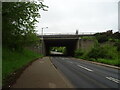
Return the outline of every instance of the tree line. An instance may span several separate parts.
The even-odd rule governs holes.
[[[96,33],[95,36],[96,40],[97,39],[99,43],[103,43],[109,41],[116,43],[114,44],[117,48],[118,51],[120,51],[120,35],[119,31],[114,33],[113,34],[112,30],[108,30],[108,31],[101,33]]]

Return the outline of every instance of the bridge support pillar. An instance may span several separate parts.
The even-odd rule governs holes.
[[[77,42],[76,49],[82,48],[81,47],[81,38],[79,37]]]

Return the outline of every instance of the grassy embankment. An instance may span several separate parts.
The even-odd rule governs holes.
[[[118,51],[116,46],[113,44],[113,45],[109,43],[109,41],[106,42],[101,44],[102,43],[98,43],[96,39],[95,38],[95,37],[90,38],[88,37],[84,37],[81,39],[90,40],[94,40],[95,42],[94,46],[92,47],[88,50],[87,51],[83,49],[76,50],[75,53],[75,57],[86,60],[98,62],[112,65],[119,66],[120,66],[120,51]]]
[[[112,65],[119,66],[120,66],[120,61],[119,60],[120,56],[120,52],[117,51],[117,47],[113,46],[108,44],[109,45],[104,45],[101,49],[103,49],[103,52],[100,53],[103,53],[104,57],[100,57],[97,59],[89,59],[95,61],[97,60],[97,62],[99,62]],[[102,50],[100,50],[100,51],[101,51]]]
[[[3,81],[3,85],[6,83],[5,80],[10,74],[26,65],[30,62],[38,58],[42,57],[43,56],[39,54],[30,50],[26,49],[24,49],[24,50],[20,52],[16,51],[12,51],[6,48],[3,48],[2,59],[2,71],[3,69],[2,75]]]

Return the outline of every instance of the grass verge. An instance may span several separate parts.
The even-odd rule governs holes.
[[[3,85],[2,86],[7,83],[6,80],[6,78],[12,74],[12,73],[26,65],[30,62],[38,58],[42,57],[43,56],[39,54],[30,50],[26,49],[24,49],[24,50],[20,52],[16,51],[12,51],[6,48],[3,48],[2,59],[2,73]]]
[[[120,67],[120,51],[117,50],[117,47],[108,43],[104,43],[103,45],[99,44],[98,45],[96,44],[98,46],[95,46],[89,50],[88,51],[82,50],[84,49],[79,49],[75,51],[75,57],[81,59],[88,60],[96,62],[98,62],[111,65],[118,66]]]
[[[114,59],[109,60],[111,59],[104,59],[100,58],[96,60],[94,59],[90,59],[90,61],[93,61],[106,64],[117,66],[120,66],[120,61],[117,59],[112,60]]]
[[[90,59],[82,57],[78,56],[79,57],[74,57],[77,58],[86,60],[91,61],[102,63],[112,65],[120,67],[120,60],[118,59],[110,59],[98,58],[97,60],[93,58],[88,58]]]

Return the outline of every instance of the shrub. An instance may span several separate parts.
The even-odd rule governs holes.
[[[114,46],[107,44],[105,44],[105,45],[101,47],[102,46],[98,46],[93,48],[89,51],[87,55],[88,55],[88,58],[95,58],[96,59],[101,58],[110,59],[114,59],[118,58],[117,52],[118,54],[117,50],[118,49]]]
[[[89,58],[95,58],[97,60],[99,58],[106,58],[107,56],[107,51],[102,47],[96,47],[92,48],[90,52],[87,53],[89,54],[87,54]]]
[[[77,49],[75,52],[75,57],[78,57],[83,55],[84,54],[82,50],[81,49]]]
[[[120,51],[120,41],[116,41],[118,42],[114,42],[116,43],[113,45],[117,47],[117,51]]]
[[[104,50],[105,50],[107,51],[106,55],[106,59],[114,59],[118,58],[118,54],[117,47],[109,44],[107,44],[103,46]]]
[[[112,38],[113,32],[112,34],[112,30],[108,30],[107,32],[100,33],[96,33],[95,36],[99,43],[103,43],[107,41],[111,38]]]
[[[120,41],[120,32],[116,32],[111,36],[115,39],[119,39]]]
[[[95,36],[99,43],[102,43],[108,41],[108,36],[105,34],[98,34],[100,33],[96,34]]]

